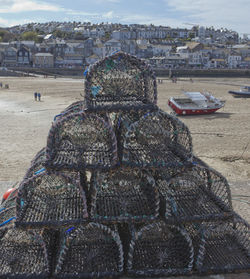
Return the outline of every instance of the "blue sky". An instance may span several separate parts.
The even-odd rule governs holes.
[[[250,7],[250,0],[239,0],[235,1],[223,0],[132,0],[62,0],[0,0],[0,26],[4,27],[33,22],[62,21],[79,21],[84,22],[88,21],[93,23],[108,22],[128,24],[136,23],[141,24],[150,24],[161,25],[173,27],[183,27],[190,28],[192,23],[208,27],[213,26],[217,28],[223,27],[234,30],[240,33],[250,33],[250,19],[249,15]]]

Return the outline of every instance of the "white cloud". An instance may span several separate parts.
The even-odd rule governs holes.
[[[215,26],[216,28],[225,27],[236,31],[245,29],[246,31],[250,23],[249,19],[250,1],[248,0],[239,0],[235,1],[221,0],[212,0],[208,1],[204,0],[165,0],[165,2],[172,12],[181,12],[183,16],[183,20],[185,23],[188,19],[192,24],[192,22],[196,23],[200,25],[211,26]]]
[[[31,0],[12,0],[6,1],[8,0],[2,0],[4,1],[0,1],[0,13],[17,13],[21,12],[40,11],[50,11],[55,12],[60,11],[64,11],[64,9],[59,6],[50,4],[49,3]]]
[[[0,18],[0,26],[3,27],[9,27],[18,25],[23,24],[29,23],[33,20],[28,19],[24,19],[12,20],[8,19]]]
[[[104,4],[108,2],[111,3],[121,3],[121,0],[93,0],[96,2],[101,4],[105,3]]]
[[[103,15],[104,19],[105,18],[111,19],[114,18],[114,14],[113,11],[110,11],[104,14]]]

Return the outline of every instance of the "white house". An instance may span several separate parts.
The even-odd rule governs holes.
[[[242,57],[238,55],[229,55],[227,60],[228,64],[228,67],[231,68],[237,68],[241,63]]]
[[[110,55],[115,52],[120,51],[121,51],[121,42],[117,40],[113,39],[112,39],[108,41],[104,44],[105,50],[105,56]]]

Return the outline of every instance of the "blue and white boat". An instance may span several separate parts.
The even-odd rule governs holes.
[[[228,93],[233,95],[233,96],[237,98],[237,97],[239,98],[243,97],[244,98],[250,98],[250,86],[241,86],[239,91],[234,91],[232,90],[228,91]]]

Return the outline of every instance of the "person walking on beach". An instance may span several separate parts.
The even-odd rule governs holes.
[[[38,101],[41,101],[41,94],[39,93],[37,93]]]
[[[37,101],[37,97],[38,95],[36,91],[34,94],[34,98],[36,102]]]

